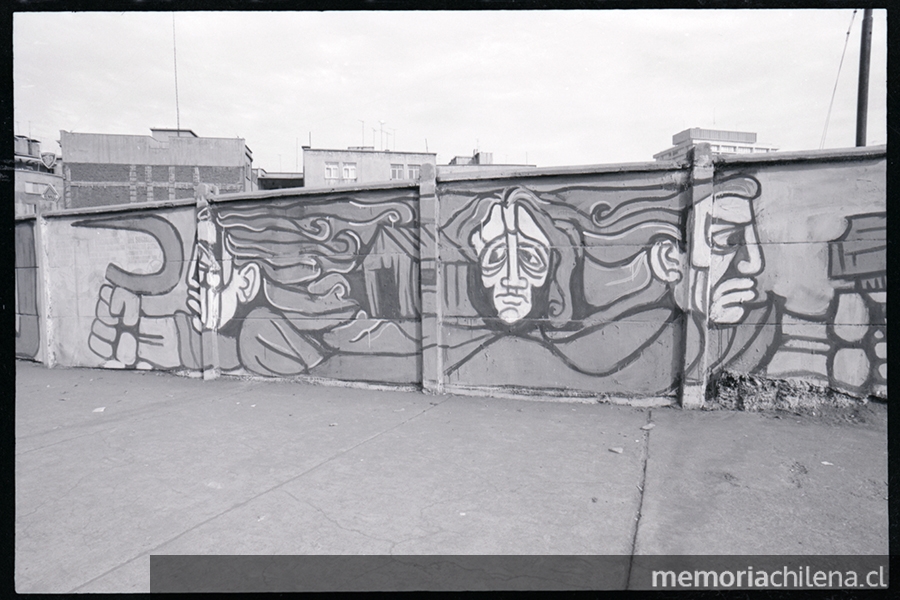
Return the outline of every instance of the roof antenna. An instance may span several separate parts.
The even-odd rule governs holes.
[[[173,35],[173,58],[174,66],[175,88],[176,112],[176,126],[177,136],[180,137],[180,115],[178,95],[177,63],[175,25],[175,12],[172,13]]]

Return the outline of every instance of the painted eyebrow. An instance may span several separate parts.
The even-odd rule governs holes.
[[[740,218],[742,223],[748,223],[753,221],[753,215],[752,208],[748,200],[734,196],[727,195],[716,197],[709,215],[715,220],[725,220],[736,217]]]

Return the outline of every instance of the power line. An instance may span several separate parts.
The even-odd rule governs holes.
[[[819,149],[823,149],[824,147],[831,112],[838,84],[839,78],[851,31],[854,18],[858,10],[854,8],[846,35],[845,42],[839,66],[835,84],[828,110],[824,129]]]

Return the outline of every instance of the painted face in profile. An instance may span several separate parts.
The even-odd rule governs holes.
[[[256,264],[250,263],[239,269],[234,269],[232,256],[223,248],[218,248],[221,259],[217,258],[217,232],[211,221],[198,222],[197,239],[188,280],[189,287],[188,292],[189,298],[187,303],[193,314],[192,323],[195,330],[200,331],[206,330],[215,331],[225,326],[234,318],[239,306],[252,300],[256,295],[260,287],[259,268]]]
[[[479,269],[483,286],[491,291],[492,301],[500,319],[507,323],[514,323],[526,317],[532,311],[534,290],[544,285],[549,274],[550,250],[549,241],[527,209],[521,204],[511,202],[493,206],[482,227],[473,234],[471,241],[479,256]]]
[[[708,278],[709,298],[703,294],[705,285],[698,285],[695,291],[695,303],[700,309],[706,310],[710,320],[715,323],[732,324],[740,322],[746,314],[745,303],[753,302],[758,296],[756,275],[760,274],[765,266],[755,226],[755,218],[750,200],[736,195],[719,195],[713,200],[713,195],[704,199],[694,207],[694,236],[695,244],[692,259],[693,266],[699,269],[699,274]]]

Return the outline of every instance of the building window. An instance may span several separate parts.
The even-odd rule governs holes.
[[[410,164],[408,167],[408,179],[417,180],[420,178],[421,165]]]
[[[737,147],[737,152],[740,153],[751,153],[752,149],[748,147]]]
[[[724,144],[721,148],[721,151],[724,152],[735,152],[735,147],[733,146],[724,146]]]
[[[391,180],[399,179],[403,179],[404,169],[404,165],[400,164],[391,164]]]
[[[343,180],[350,181],[357,181],[356,163],[343,163]]]
[[[711,151],[714,152],[718,152],[720,149],[719,145],[714,144],[712,145],[711,146]]]
[[[339,171],[339,163],[335,162],[325,162],[325,180],[337,180],[340,178]]]

